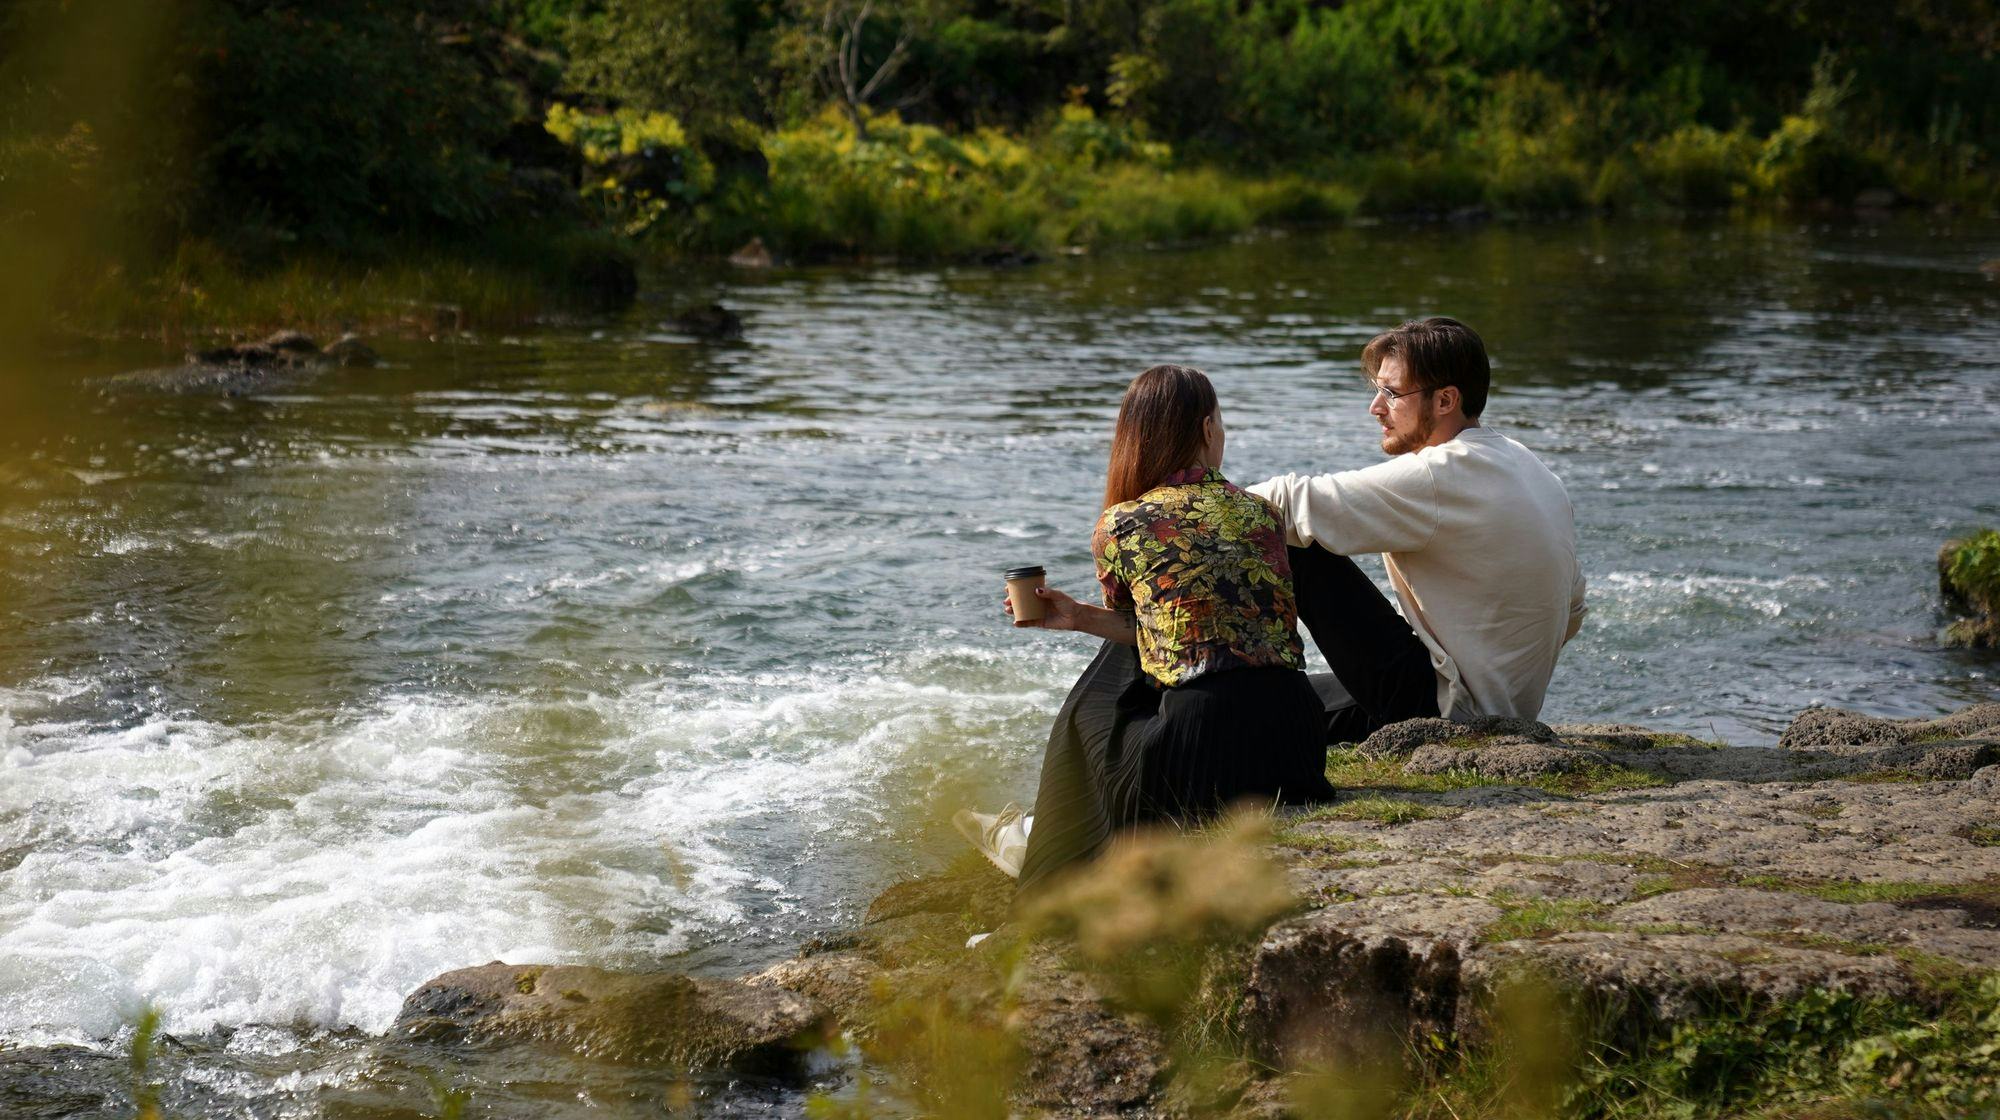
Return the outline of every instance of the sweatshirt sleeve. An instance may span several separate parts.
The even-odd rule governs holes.
[[[1410,552],[1422,549],[1434,535],[1441,517],[1432,466],[1417,455],[1404,455],[1363,469],[1315,476],[1282,475],[1247,488],[1272,503],[1284,517],[1289,544],[1300,547],[1317,544],[1339,555]]]
[[[1586,583],[1579,561],[1572,560],[1575,565],[1573,574],[1572,589],[1568,622],[1563,639],[1565,644],[1577,635],[1587,611],[1585,600]]]

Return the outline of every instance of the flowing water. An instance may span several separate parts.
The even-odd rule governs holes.
[[[1030,799],[1047,719],[1089,652],[1069,635],[1012,632],[998,611],[1002,567],[1040,561],[1072,592],[1091,586],[1087,545],[1112,414],[1126,380],[1153,361],[1192,362],[1214,375],[1231,428],[1227,475],[1361,467],[1380,458],[1355,357],[1371,334],[1411,315],[1453,313],[1483,331],[1497,366],[1487,423],[1538,450],[1570,487],[1592,611],[1552,685],[1545,719],[1614,720],[1764,744],[1809,703],[1921,716],[1997,695],[1994,658],[1939,649],[1934,550],[1952,532],[2000,521],[2000,286],[1979,265],[2000,255],[2000,227],[1896,223],[1357,228],[992,269],[833,269],[665,278],[629,313],[517,332],[384,342],[385,369],[337,372],[281,393],[232,400],[103,391],[103,375],[160,361],[156,350],[113,351],[13,371],[35,389],[0,429],[0,1108],[25,1115],[130,1114],[121,1047],[142,1007],[163,1015],[163,1097],[170,1111],[207,1115],[432,1115],[431,1083],[464,1085],[491,1115],[657,1115],[674,1089],[657,1074],[563,1059],[478,1059],[432,1071],[377,1043],[405,994],[436,972],[498,958],[737,973],[789,955],[801,939],[850,925],[877,889],[953,854],[950,809]],[[796,1112],[804,1091],[844,1080],[836,1063],[800,1085],[697,1085],[710,1111]],[[669,307],[714,298],[746,314],[747,342],[702,345],[670,327]]]

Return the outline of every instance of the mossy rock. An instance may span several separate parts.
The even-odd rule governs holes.
[[[1987,615],[1979,617],[1958,619],[1949,624],[1943,632],[1943,644],[1949,647],[1969,649],[2000,649],[2000,616]]]
[[[1938,553],[1938,568],[1941,594],[1948,608],[1964,616],[1953,620],[1946,628],[1944,638],[1947,645],[1971,648],[2000,648],[2000,530],[1986,529],[1966,537],[1947,542]]]
[[[1964,538],[1949,541],[1941,548],[1938,558],[1941,591],[1951,605],[1992,613],[2000,610],[2000,530],[1986,529]]]
[[[1444,745],[1462,748],[1483,745],[1490,740],[1533,743],[1560,746],[1560,738],[1548,726],[1537,721],[1510,717],[1479,717],[1462,722],[1437,717],[1428,717],[1404,721],[1386,726],[1369,735],[1357,748],[1362,756],[1373,759],[1406,759],[1419,748],[1429,745]]]

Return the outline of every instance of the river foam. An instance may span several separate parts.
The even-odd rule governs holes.
[[[178,1033],[254,1024],[384,1031],[407,992],[438,972],[494,959],[621,964],[655,962],[704,944],[758,934],[787,945],[806,915],[791,875],[810,874],[815,853],[906,829],[895,806],[919,803],[942,772],[991,765],[996,749],[1013,768],[1033,753],[1028,714],[1049,709],[1068,659],[946,647],[891,661],[865,659],[800,680],[788,674],[714,675],[653,683],[616,696],[388,698],[373,710],[238,729],[181,717],[117,727],[37,721],[54,688],[17,690],[0,699],[0,851],[20,856],[0,874],[0,1038],[81,1041],[110,1037],[148,1004]]]

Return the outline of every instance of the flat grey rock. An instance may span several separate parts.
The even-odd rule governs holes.
[[[1573,773],[1586,767],[1594,760],[1587,753],[1524,738],[1509,736],[1479,742],[1475,745],[1462,748],[1438,744],[1420,745],[1410,754],[1404,766],[1406,773],[1428,775],[1461,770],[1507,781],[1528,781],[1537,778]]]
[[[1574,723],[1552,725],[1551,729],[1563,742],[1576,746],[1621,750],[1644,750],[1656,745],[1662,736],[1658,733],[1637,725],[1613,723]]]
[[[683,1068],[707,1066],[743,1057],[789,1054],[821,1024],[823,1012],[793,991],[739,980],[696,979],[677,973],[618,972],[582,966],[511,965],[498,962],[448,972],[426,983],[407,998],[393,1028],[398,1037],[423,1041],[530,1042],[559,1045],[604,1060],[659,1062]]]
[[[2000,929],[1979,928],[1974,910],[1958,906],[1942,894],[1920,906],[1880,902],[1850,905],[1792,893],[1734,888],[1695,888],[1628,903],[1611,912],[1608,919],[1622,925],[1669,924],[1738,932],[1796,935],[1809,945],[1814,940],[1836,940],[1861,948],[1906,946],[1977,968],[2000,968]]]
[[[1482,717],[1463,722],[1434,717],[1403,721],[1380,729],[1370,735],[1358,745],[1359,753],[1370,758],[1406,758],[1420,747],[1438,745],[1473,745],[1483,740],[1504,740],[1510,742],[1531,742],[1559,746],[1562,742],[1550,727],[1537,721],[1510,717]]]
[[[1721,1000],[1768,1005],[1793,999],[1814,988],[1841,991],[1864,997],[1911,999],[1917,988],[1900,962],[1891,957],[1861,956],[1776,943],[1739,934],[1667,934],[1585,931],[1554,935],[1546,940],[1505,942],[1481,948],[1466,964],[1460,983],[1469,990],[1490,992],[1522,976],[1524,968],[1564,989],[1586,993],[1642,1023],[1669,1023],[1699,1019]],[[1464,1015],[1457,1024],[1460,1033],[1477,1032],[1479,1025]]]

